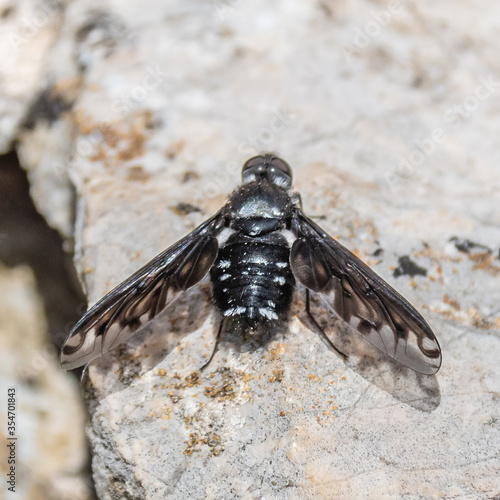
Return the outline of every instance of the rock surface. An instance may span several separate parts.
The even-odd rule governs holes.
[[[449,0],[439,2],[246,2],[219,0],[212,2],[85,2],[76,0],[68,4],[46,81],[52,81],[51,102],[72,102],[72,108],[49,126],[42,120],[21,133],[20,151],[35,159],[49,149],[46,164],[71,179],[78,193],[77,227],[78,263],[91,303],[219,208],[239,180],[240,165],[255,152],[273,150],[290,162],[308,214],[326,216],[321,225],[369,263],[423,312],[440,340],[444,358],[442,370],[434,377],[420,376],[389,363],[354,339],[347,347],[354,352],[347,363],[337,358],[308,326],[303,316],[303,298],[298,294],[288,329],[264,346],[225,342],[206,372],[196,373],[210,350],[214,332],[206,285],[186,295],[173,309],[119,349],[90,366],[85,386],[92,417],[88,430],[94,453],[93,466],[99,498],[493,498],[500,493],[500,433],[498,416],[500,387],[500,262],[499,159],[495,141],[500,129],[499,5],[492,0],[457,7]],[[183,210],[189,204],[201,211]]]
[[[58,365],[58,350],[47,340],[43,307],[37,294],[32,272],[26,266],[8,270],[0,264],[0,352],[9,354],[3,356],[0,368],[0,387],[6,401],[8,389],[14,389],[16,402],[14,413],[16,443],[15,456],[16,482],[15,493],[8,492],[4,482],[5,498],[23,498],[37,500],[49,499],[56,500],[89,500],[90,488],[82,474],[87,458],[83,428],[85,424],[85,412],[79,397],[77,384],[74,379],[63,374]],[[8,449],[3,445],[1,457],[1,472],[4,479],[8,473],[7,455]],[[2,402],[2,420],[5,426],[1,431],[4,444],[6,439],[6,407]]]
[[[6,152],[11,148],[11,143],[17,136],[18,130],[26,115],[27,109],[39,91],[43,83],[45,72],[45,63],[51,47],[56,39],[58,32],[58,26],[61,22],[62,1],[55,1],[35,2],[31,0],[0,0],[0,28],[2,35],[0,42],[0,90],[0,153]]]

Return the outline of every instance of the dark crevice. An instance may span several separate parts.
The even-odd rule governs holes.
[[[70,329],[86,309],[86,298],[78,281],[71,254],[64,251],[62,238],[58,232],[49,226],[44,218],[36,209],[30,196],[28,179],[25,172],[20,166],[16,154],[13,152],[0,156],[0,261],[9,267],[28,265],[33,271],[39,292],[43,301],[48,324],[49,336],[53,343],[59,348],[62,344]]]
[[[35,277],[37,289],[43,303],[47,322],[49,340],[59,349],[73,326],[85,311],[87,306],[86,298],[79,283],[73,263],[73,255],[64,250],[64,241],[58,231],[50,227],[44,218],[37,210],[31,198],[27,173],[22,169],[15,151],[0,156],[0,262],[9,267],[25,265],[31,268]],[[87,472],[91,482],[90,463]]]

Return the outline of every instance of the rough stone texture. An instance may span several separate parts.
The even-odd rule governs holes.
[[[343,343],[352,356],[346,364],[329,351],[304,320],[300,294],[288,329],[263,347],[226,342],[200,379],[195,372],[210,351],[214,331],[205,286],[188,294],[169,312],[115,352],[91,366],[84,384],[93,418],[88,430],[94,452],[94,474],[100,498],[492,498],[499,495],[500,293],[500,210],[497,138],[500,128],[499,4],[490,0],[458,7],[452,2],[243,2],[235,1],[107,2],[72,1],[67,8],[59,48],[75,73],[52,78],[55,89],[68,77],[78,79],[72,110],[46,130],[47,137],[61,135],[54,163],[61,166],[61,151],[69,151],[68,174],[78,191],[77,234],[80,270],[91,302],[215,211],[238,183],[241,163],[257,151],[274,150],[291,163],[307,213],[326,216],[321,225],[366,260],[421,310],[437,334],[444,353],[443,367],[436,377],[422,377],[387,362],[355,339]],[[38,123],[22,136],[21,149],[45,126]],[[175,207],[188,202],[202,211],[185,214]],[[426,274],[407,275],[409,261],[426,270]]]
[[[0,30],[2,34],[0,41],[0,52],[2,56],[0,62],[0,154],[8,151],[11,146],[11,142],[16,138],[19,126],[26,114],[27,108],[39,91],[43,82],[46,58],[51,47],[58,33],[57,27],[61,20],[61,13],[63,2],[52,1],[36,2],[29,0],[0,0]]]
[[[0,0],[0,112],[0,154],[7,152],[13,147],[14,140],[18,141],[17,149],[23,165],[29,174],[33,199],[52,227],[57,229],[68,238],[73,237],[74,189],[68,178],[68,147],[71,142],[70,127],[61,117],[70,106],[79,83],[78,73],[72,60],[66,51],[73,46],[72,38],[65,36],[63,25],[67,0],[45,0],[41,1],[25,0]]]
[[[62,372],[58,365],[58,352],[46,338],[46,327],[42,303],[37,294],[33,275],[29,268],[21,267],[10,270],[0,265],[0,350],[3,354],[0,369],[0,386],[3,397],[2,406],[2,444],[0,459],[1,474],[4,479],[8,471],[6,440],[7,406],[6,408],[7,388],[14,388],[16,392],[15,422],[16,426],[16,493],[9,493],[4,481],[5,498],[23,498],[35,500],[89,500],[91,491],[82,472],[87,460],[83,427],[85,423],[85,412],[80,400],[76,381]]]

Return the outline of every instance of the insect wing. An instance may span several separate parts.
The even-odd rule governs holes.
[[[430,375],[436,373],[441,365],[441,351],[437,340],[429,325],[410,303],[349,250],[336,241],[299,210],[292,223],[292,230],[297,238],[294,242],[291,251],[291,267],[296,279],[309,289],[319,293],[331,309],[353,329],[372,344],[395,360],[418,372]]]
[[[61,350],[61,366],[67,370],[82,366],[103,355],[124,341],[146,323],[155,317],[181,293],[200,281],[208,272],[217,256],[218,250],[217,236],[223,228],[223,219],[220,212],[196,228],[191,233],[157,256],[98,301],[81,319],[70,333]]]

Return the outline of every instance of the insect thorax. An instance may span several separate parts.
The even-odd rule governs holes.
[[[291,213],[292,205],[291,199],[285,190],[273,184],[266,182],[254,182],[243,186],[234,193],[229,202],[231,217],[231,223],[230,227],[236,231],[253,237],[279,230],[285,227],[286,222],[289,218]]]

